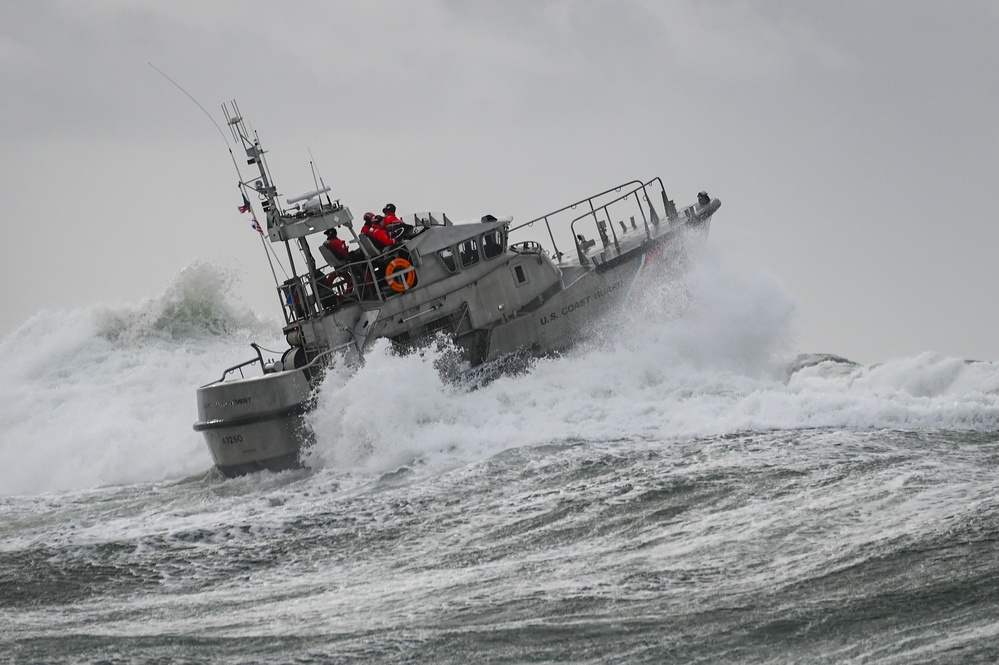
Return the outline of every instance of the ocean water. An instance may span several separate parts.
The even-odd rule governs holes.
[[[164,293],[136,305],[39,313],[0,343],[7,370],[0,378],[0,662],[29,663],[593,663],[732,662],[982,663],[999,661],[999,364],[926,354],[865,367],[830,354],[794,354],[794,302],[774,280],[706,251],[685,279],[645,290],[590,342],[563,356],[537,360],[516,372],[471,383],[447,372],[447,348],[399,357],[386,345],[375,346],[360,370],[332,369],[320,389],[307,470],[226,480],[215,472],[202,439],[190,428],[196,416],[194,389],[252,354],[249,341],[280,349],[279,326],[223,295],[234,277],[205,264],[188,267]]]

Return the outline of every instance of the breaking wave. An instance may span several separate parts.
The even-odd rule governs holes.
[[[504,375],[471,391],[447,381],[436,371],[447,351],[438,346],[400,358],[386,342],[375,346],[358,372],[333,371],[319,392],[319,409],[311,416],[319,443],[310,455],[313,467],[365,474],[390,472],[405,464],[460,464],[489,457],[507,448],[577,441],[675,441],[740,432],[823,428],[996,430],[999,426],[999,366],[927,353],[866,368],[831,354],[793,355],[794,303],[772,278],[732,267],[708,251],[684,281],[660,285],[643,292],[640,306],[615,316],[593,340],[562,356],[532,361],[512,375]]]
[[[818,428],[999,430],[999,366],[929,353],[866,367],[832,355],[796,355],[793,349],[794,302],[773,278],[731,265],[707,251],[684,282],[645,291],[637,307],[614,316],[599,336],[567,354],[520,363],[516,369],[470,387],[441,373],[449,352],[446,344],[401,356],[385,341],[377,342],[360,369],[331,368],[318,391],[319,409],[310,416],[318,441],[306,460],[317,471],[360,480],[414,466],[446,468],[487,459],[509,448],[589,441],[675,442],[740,432]],[[181,272],[161,296],[135,305],[40,313],[0,342],[0,351],[9,362],[0,384],[0,494],[29,494],[106,485],[178,479],[210,470],[213,462],[202,439],[191,427],[196,417],[195,389],[252,355],[250,340],[271,348],[283,348],[279,323],[262,319],[230,296],[232,275],[198,263]]]
[[[274,321],[263,321],[231,295],[236,289],[239,279],[235,272],[221,270],[211,265],[198,262],[182,270],[159,297],[145,301],[135,307],[97,308],[93,313],[96,328],[99,334],[114,342],[132,341],[147,338],[167,339],[176,341],[209,337],[230,336],[242,333],[259,334],[273,334]]]
[[[227,294],[232,290],[233,275],[204,264],[195,264],[181,272],[160,296],[135,305],[113,306],[100,305],[67,311],[41,311],[0,342],[0,354],[9,361],[0,383],[0,494],[31,493],[174,478],[211,468],[211,459],[191,425],[196,418],[195,388],[219,377],[223,368],[250,357],[249,341],[278,344],[279,324],[263,321]]]

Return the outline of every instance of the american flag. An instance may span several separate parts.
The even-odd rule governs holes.
[[[254,217],[251,224],[252,228],[262,235],[264,234],[264,232],[261,227],[257,220]]]
[[[243,204],[237,208],[241,214],[242,213],[250,212],[251,208],[251,204],[247,199],[244,193],[243,197]]]

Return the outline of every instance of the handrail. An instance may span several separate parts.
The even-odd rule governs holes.
[[[254,358],[239,364],[235,365],[224,370],[221,378],[214,383],[219,383],[224,382],[227,376],[232,372],[238,370],[240,371],[241,378],[246,378],[242,371],[242,368],[259,362],[259,350],[258,352],[258,358]]]
[[[575,230],[576,222],[592,216],[603,241],[607,244],[605,233],[600,227],[600,222],[597,218],[596,212],[601,211],[606,215],[616,249],[620,250],[619,240],[609,213],[609,207],[628,198],[633,195],[637,196],[639,189],[643,192],[644,199],[649,206],[653,224],[658,225],[658,219],[654,208],[649,200],[647,187],[654,181],[659,180],[660,186],[662,186],[661,180],[657,177],[646,183],[639,183],[638,187],[619,197],[610,201],[599,207],[572,220],[570,224],[570,229],[576,241],[577,251],[582,265],[585,261],[585,254]],[[639,203],[638,207],[643,217],[643,224],[647,239],[652,236],[648,218],[646,218],[644,209]]]
[[[569,228],[579,261],[581,265],[587,265],[586,250],[593,245],[593,241],[582,238],[576,230],[576,222],[590,217],[593,221],[600,240],[606,248],[612,244],[619,252],[620,242],[613,220],[611,208],[620,204],[634,195],[635,199],[631,215],[633,227],[637,216],[641,216],[646,236],[651,238],[654,233],[650,225],[657,226],[661,220],[652,197],[658,192],[661,196],[664,207],[664,217],[672,221],[676,216],[675,207],[669,199],[660,177],[655,177],[646,182],[632,180],[598,193],[509,229],[509,233],[531,226],[540,221],[544,222],[554,250],[554,258],[561,263],[564,254],[558,249],[553,229],[554,217],[583,205],[585,212],[569,221]],[[625,192],[609,201],[602,200],[609,194]],[[611,234],[606,233],[609,225]]]
[[[228,368],[224,370],[220,380],[207,385],[213,385],[216,383],[222,383],[231,372],[238,370],[240,371],[241,378],[246,378],[242,371],[243,368],[260,362],[263,369],[263,361],[260,352],[263,347],[261,347],[255,343],[250,344],[258,352],[258,357],[243,362]],[[310,368],[317,364],[322,359],[335,353],[348,348],[354,343],[352,342],[347,342],[336,347],[319,352],[313,359],[301,367],[294,369],[301,370]],[[272,353],[276,353],[268,349],[262,349]]]
[[[539,221],[570,209],[576,208],[580,204],[585,203],[594,199],[615,191],[619,191],[626,186],[633,185],[643,186],[640,180],[632,180],[594,195],[585,198],[566,206],[509,229],[511,232],[526,226],[530,226]]]
[[[395,293],[383,294],[382,286],[389,288],[383,274],[380,278],[376,273],[376,263],[386,263],[402,255],[405,245],[390,248],[374,256],[366,256],[360,260],[332,267],[326,272],[318,266],[312,278],[306,275],[295,276],[277,287],[288,324],[309,319],[313,315],[330,308],[323,305],[323,301],[337,294],[337,286],[341,284],[344,291],[342,299],[367,300],[384,300]],[[416,270],[415,266],[393,274],[399,275]],[[370,283],[364,279],[365,272],[372,277]],[[337,278],[328,285],[326,281],[331,276]]]
[[[519,225],[512,227],[508,229],[508,234],[525,227],[532,227],[536,222],[544,220],[554,251],[554,255],[559,262],[564,254],[559,251],[550,225],[549,218],[570,209],[575,209],[578,205],[590,202],[592,209],[592,200],[600,197],[615,191],[619,191],[623,188],[630,185],[637,185],[641,186],[641,182],[637,180],[632,180],[617,186],[578,201]]]

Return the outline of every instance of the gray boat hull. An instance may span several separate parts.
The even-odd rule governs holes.
[[[690,238],[705,238],[709,227],[706,222],[694,229],[684,228],[660,237],[581,274],[533,311],[524,313],[496,327],[491,331],[486,361],[491,361],[526,348],[538,354],[554,353],[569,348],[594,334],[599,323],[620,310],[643,280],[658,281],[674,279],[683,274]]]
[[[301,467],[299,452],[312,441],[312,433],[303,416],[311,407],[312,387],[305,370],[289,370],[235,381],[214,383],[197,389],[198,419],[193,428],[203,434],[216,466],[226,476],[233,477],[261,470],[279,471]]]

